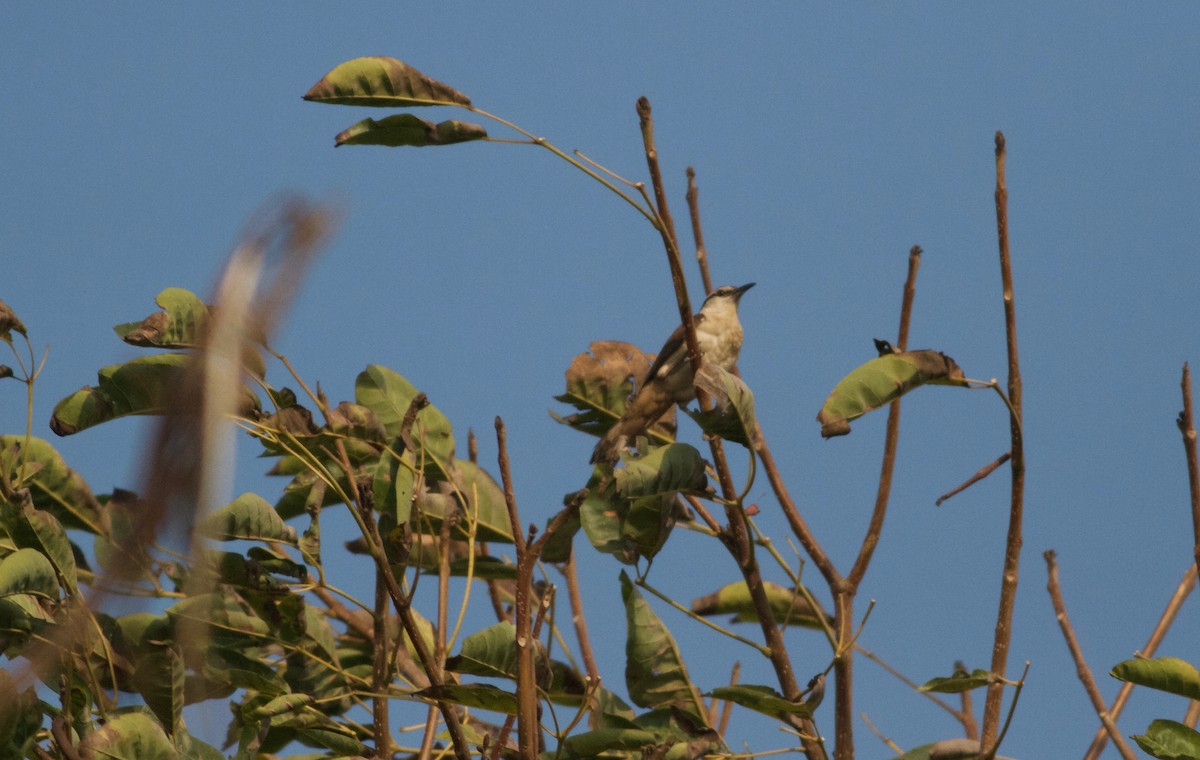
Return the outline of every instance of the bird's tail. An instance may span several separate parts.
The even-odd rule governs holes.
[[[645,432],[664,414],[669,411],[675,402],[674,395],[670,393],[658,383],[651,383],[644,386],[629,403],[621,417],[601,438],[594,449],[591,459],[592,464],[602,463],[610,465],[615,464],[621,451],[628,446],[630,441]]]

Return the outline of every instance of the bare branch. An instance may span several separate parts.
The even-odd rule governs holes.
[[[1044,553],[1048,571],[1048,581],[1047,588],[1059,623],[1069,650],[1077,670],[1077,675],[1089,697],[1096,712],[1124,760],[1136,760],[1136,756],[1126,742],[1112,719],[1091,671],[1086,664],[1082,651],[1066,611],[1058,578],[1058,570],[1055,552],[1051,550]]]
[[[994,636],[991,671],[998,678],[988,687],[984,711],[981,744],[987,754],[994,755],[1003,695],[1003,683],[1012,635],[1012,621],[1019,576],[1020,553],[1023,540],[1023,503],[1025,467],[1021,421],[1022,411],[1022,382],[1020,372],[1011,258],[1009,247],[1007,207],[1007,190],[1005,180],[1006,147],[1003,132],[996,132],[996,183],[995,198],[1008,362],[1008,396],[1012,410],[1010,415],[1011,459],[1011,502],[1000,596]]]

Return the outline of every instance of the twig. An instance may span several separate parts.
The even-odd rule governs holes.
[[[371,638],[373,650],[372,689],[375,695],[372,700],[373,729],[376,755],[380,757],[389,757],[391,752],[388,686],[390,682],[389,661],[390,648],[388,633],[388,617],[387,610],[389,599],[385,581],[381,576],[382,570],[376,566],[373,624]]]
[[[904,750],[892,740],[881,733],[865,713],[860,713],[860,717],[868,727],[887,747],[898,755],[904,755]]]
[[[713,289],[708,263],[707,252],[704,240],[699,209],[698,190],[695,180],[696,173],[694,168],[690,166],[686,169],[687,177],[687,192],[686,197],[696,249],[696,258],[701,275],[703,285],[706,294],[710,294]]]
[[[1182,434],[1187,462],[1191,503],[1194,542],[1193,549],[1196,566],[1200,569],[1200,469],[1197,458],[1197,433],[1194,421],[1192,401],[1192,385],[1189,366],[1185,362],[1181,382],[1184,408],[1179,417],[1178,424]]]
[[[999,250],[1008,360],[1008,396],[1012,409],[1010,416],[1011,458],[1011,502],[1000,597],[994,635],[991,672],[1000,679],[1005,675],[1012,634],[1012,621],[1019,576],[1020,553],[1023,540],[1023,503],[1025,468],[1021,422],[1022,412],[1022,384],[1017,343],[1016,315],[1008,234],[1007,191],[1005,180],[1006,145],[1002,132],[997,132],[995,141],[997,178],[995,194]],[[981,744],[985,751],[994,755],[1003,694],[1003,683],[997,679],[988,687],[984,710]]]
[[[846,580],[849,593],[853,595],[862,581],[879,540],[887,510],[899,433],[900,409],[900,400],[896,399],[890,405],[880,476],[874,508],[867,532],[856,560]],[[909,253],[907,278],[904,285],[897,346],[898,351],[906,350],[917,275],[920,264],[921,247],[913,246]],[[839,692],[842,684],[840,678],[838,682]],[[846,620],[844,624],[849,625],[850,621]],[[846,715],[848,721],[852,716]]]
[[[528,561],[528,551],[515,499],[508,458],[505,425],[498,415],[495,420],[498,449],[498,461],[502,479],[504,495],[517,556],[517,571],[514,608],[515,612],[515,638],[517,654],[517,686],[516,693],[518,705],[517,720],[518,750],[522,760],[533,760],[539,752],[540,725],[538,719],[538,707],[539,703],[534,666],[536,644],[531,632],[531,583],[533,563]]]
[[[719,477],[729,523],[723,541],[734,556],[747,584],[769,652],[769,657],[783,693],[789,699],[799,698],[801,694],[781,632],[776,623],[754,555],[754,546],[745,523],[745,515],[737,496],[720,439],[713,437],[709,441],[714,466]],[[654,136],[651,104],[647,98],[641,96],[636,103],[647,163],[653,187],[660,233],[665,247],[693,373],[698,378],[702,364],[673,221],[668,206]],[[820,736],[812,719],[800,719],[795,722],[809,738],[804,739],[805,752],[811,760],[825,760],[826,754],[820,741],[811,737]],[[702,409],[710,409],[712,403],[702,388],[696,388],[697,401]]]
[[[717,733],[724,741],[729,722],[731,718],[733,703],[727,700],[723,705],[719,719],[714,722]],[[740,678],[740,661],[735,661],[732,668],[729,684],[731,686],[736,686]]]
[[[589,678],[594,682],[598,682],[600,678],[598,667],[593,654],[585,616],[583,603],[579,585],[575,552],[572,551],[567,562],[559,567],[566,580],[568,596],[572,612],[572,620],[576,633],[581,655]]]
[[[1012,452],[1006,452],[995,460],[982,468],[960,485],[939,497],[935,502],[935,506],[939,506],[947,500],[960,493],[989,475],[1010,459]]]
[[[900,403],[898,398],[890,404],[881,468],[875,503],[867,531],[854,564],[844,583],[833,588],[838,632],[838,657],[835,663],[836,680],[835,701],[835,713],[836,757],[853,758],[853,649],[845,644],[851,640],[853,620],[853,601],[879,541],[887,511],[899,435]],[[897,349],[902,351],[906,349],[921,251],[920,246],[913,246],[909,252],[908,269],[903,291]]]
[[[861,646],[856,644],[855,649],[868,659],[874,662],[890,674],[911,688],[916,693],[928,699],[961,722],[961,716],[955,708],[932,692],[923,692],[919,690],[920,685],[915,682],[893,667],[873,652]]]
[[[1200,700],[1194,699],[1190,701],[1182,723],[1190,728],[1195,728],[1200,718]]]
[[[1152,657],[1166,634],[1186,599],[1197,584],[1198,571],[1195,563],[1190,563],[1145,645],[1139,652],[1145,657]],[[1118,718],[1135,686],[1132,682],[1125,682],[1118,691],[1109,712],[1114,722]],[[1083,760],[1097,760],[1107,743],[1108,733],[1103,726],[1098,729]]]
[[[1091,671],[1086,664],[1083,653],[1067,614],[1058,577],[1058,570],[1055,551],[1048,550],[1043,555],[1047,564],[1048,574],[1047,588],[1060,626],[1077,671],[1077,675],[1090,699],[1094,709],[1124,760],[1135,760],[1136,756],[1126,742],[1112,719]]]

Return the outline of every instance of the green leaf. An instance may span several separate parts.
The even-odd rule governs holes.
[[[988,685],[991,679],[991,675],[989,671],[981,669],[976,669],[968,673],[963,670],[956,670],[951,676],[931,679],[918,688],[920,692],[950,693],[961,693]]]
[[[622,530],[622,517],[619,506],[608,499],[604,494],[591,490],[582,503],[580,509],[580,522],[589,541],[597,551],[614,555],[625,564],[633,564],[638,559],[634,547],[630,546]]]
[[[103,532],[103,524],[96,498],[82,476],[71,468],[48,441],[35,437],[29,438],[27,447],[25,436],[3,435],[0,439],[0,470],[6,473],[15,487],[29,487],[34,506],[51,514],[67,529],[82,529],[94,534]],[[20,464],[27,460],[24,470]]]
[[[124,342],[137,346],[175,349],[192,348],[202,345],[203,330],[209,316],[209,307],[198,297],[189,291],[179,288],[166,288],[157,295],[154,302],[163,309],[140,321],[115,325],[114,330]]]
[[[631,728],[604,728],[584,732],[568,737],[564,741],[564,748],[574,757],[594,757],[610,752],[630,752],[658,744],[658,737],[656,733],[645,729],[629,727]]]
[[[622,536],[639,557],[653,559],[665,544],[674,526],[677,507],[676,495],[670,493],[644,497],[633,500],[629,505],[621,526]]]
[[[514,624],[507,622],[500,622],[470,636],[465,639],[459,655],[447,658],[445,668],[450,671],[480,676],[516,679],[517,657]],[[536,642],[535,664],[538,683],[547,686],[551,680],[551,671],[540,642]]]
[[[39,551],[31,548],[21,548],[0,560],[0,598],[18,594],[31,594],[54,600],[59,597],[59,583],[53,566],[49,559]]]
[[[1200,699],[1200,673],[1195,666],[1181,659],[1169,657],[1150,659],[1132,659],[1121,662],[1111,670],[1111,675],[1117,679],[1194,699]]]
[[[771,686],[740,684],[734,686],[718,687],[707,695],[716,699],[728,701],[769,716],[776,717],[782,713],[812,717],[812,707],[805,702],[796,703],[789,700]]]
[[[4,510],[7,530],[16,546],[36,550],[50,560],[56,572],[59,581],[73,596],[78,592],[76,563],[72,545],[63,527],[51,513],[31,507],[27,503],[20,509]]]
[[[1169,720],[1159,719],[1151,723],[1145,734],[1132,737],[1142,750],[1161,760],[1200,760],[1200,733],[1184,724]]]
[[[345,145],[378,145],[396,147],[406,146],[419,147],[447,145],[487,138],[487,131],[480,125],[454,120],[445,121],[435,124],[410,114],[399,114],[376,120],[368,118],[355,124],[335,136],[335,145],[339,147]]]
[[[285,543],[293,546],[297,545],[296,531],[285,523],[272,506],[261,497],[253,493],[245,493],[204,519],[200,530],[207,535],[218,540],[253,540]]]
[[[424,697],[431,700],[439,700],[476,708],[489,710],[510,715],[516,715],[518,710],[516,695],[488,684],[446,684],[439,686],[433,686],[414,692],[415,696]]]
[[[85,737],[79,748],[82,756],[102,758],[106,760],[177,760],[179,755],[160,723],[141,708],[131,708],[130,712],[115,715],[110,712],[108,721],[101,728]]]
[[[758,617],[745,580],[728,584],[714,593],[694,599],[691,604],[691,610],[697,614],[707,616],[725,614],[733,614],[735,622],[758,622]],[[823,610],[815,612],[803,595],[773,582],[764,581],[763,586],[777,623],[783,625],[795,625],[808,628],[821,628],[819,616],[832,623],[832,617]]]
[[[705,494],[708,486],[704,462],[698,450],[687,444],[676,443],[652,448],[644,455],[622,455],[625,466],[614,471],[618,495],[626,499],[680,492]]]
[[[669,631],[645,600],[623,570],[620,575],[621,591],[626,611],[627,631],[625,679],[629,696],[634,703],[642,707],[653,707],[676,704],[696,705],[700,702],[698,692],[691,682],[677,644]]]
[[[314,699],[313,695],[307,694],[286,694],[273,698],[264,704],[255,707],[247,713],[247,717],[256,720],[267,719],[299,711],[313,703]]]
[[[433,105],[453,105],[470,106],[471,102],[466,95],[430,77],[397,59],[383,56],[360,57],[343,63],[329,72],[303,96],[304,100],[321,103],[379,107],[403,107]]]
[[[851,421],[898,398],[902,395],[924,384],[934,384],[966,387],[963,372],[949,356],[931,349],[898,353],[888,353],[861,365],[841,380],[830,393],[817,417],[822,426],[821,435],[826,438],[849,434]]]
[[[697,382],[713,399],[715,407],[708,411],[685,410],[697,423],[705,433],[716,435],[723,439],[750,448],[756,428],[754,397],[748,386],[741,379],[714,363],[707,363],[702,366]]]
[[[378,365],[370,365],[357,377],[355,389],[356,402],[371,409],[384,426],[388,436],[393,439],[401,435],[404,418],[418,392],[406,379],[394,371]],[[455,446],[450,422],[435,406],[429,405],[417,413],[410,432],[414,456],[429,476],[447,480],[445,470],[453,457]]]

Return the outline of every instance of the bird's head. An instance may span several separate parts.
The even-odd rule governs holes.
[[[722,286],[713,291],[706,299],[700,312],[709,312],[728,309],[736,309],[738,303],[746,291],[756,284],[752,282],[741,286]]]

